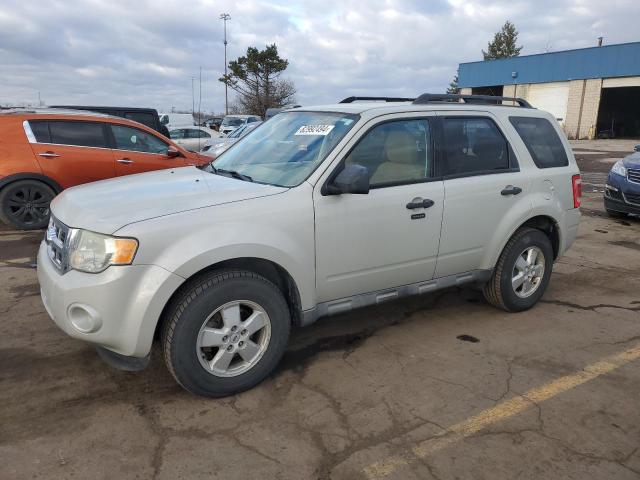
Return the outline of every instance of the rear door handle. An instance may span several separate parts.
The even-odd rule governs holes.
[[[434,205],[434,201],[430,199],[423,199],[417,198],[413,200],[413,201],[406,204],[406,208],[408,209],[429,208]]]
[[[134,163],[134,161],[130,159],[126,158],[122,158],[124,159],[118,159],[117,162],[123,164],[129,164]]]
[[[46,152],[37,154],[39,155],[39,156],[47,158],[55,158],[61,156],[53,152],[49,151]]]
[[[522,190],[521,188],[516,186],[508,185],[501,191],[501,195],[505,196],[512,195],[516,195],[521,194]]]

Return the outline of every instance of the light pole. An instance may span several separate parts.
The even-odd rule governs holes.
[[[227,79],[227,50],[226,27],[226,22],[231,18],[230,14],[226,13],[222,13],[219,18],[223,20],[224,24],[224,58],[225,92],[225,114],[229,115],[228,114],[228,100]]]

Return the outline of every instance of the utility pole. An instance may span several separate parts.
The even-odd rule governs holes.
[[[198,113],[198,125],[202,124],[201,120],[201,116],[202,108],[201,110],[202,90],[202,67],[199,67],[199,92]]]
[[[223,20],[224,24],[224,58],[225,92],[225,114],[229,115],[228,114],[228,93],[227,80],[226,82],[227,76],[227,49],[226,26],[226,22],[231,18],[230,14],[226,13],[222,13],[219,18]]]
[[[192,117],[195,112],[195,100],[194,87],[194,83],[195,77],[192,76],[191,78],[192,94]]]

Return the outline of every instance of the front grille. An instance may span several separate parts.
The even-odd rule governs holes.
[[[640,169],[627,169],[627,176],[628,180],[633,182],[640,183]]]
[[[70,229],[64,224],[51,215],[49,225],[45,237],[48,255],[53,264],[60,272],[65,273],[68,269],[68,257],[69,235]]]
[[[627,203],[638,205],[640,206],[640,194],[624,193],[625,198]]]
[[[623,201],[622,196],[620,191],[619,190],[615,190],[607,185],[605,189],[605,193],[606,197],[616,200]]]

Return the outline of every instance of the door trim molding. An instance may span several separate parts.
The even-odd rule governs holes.
[[[447,276],[401,286],[352,296],[320,303],[313,308],[302,312],[301,326],[307,326],[312,324],[320,318],[344,313],[367,306],[374,305],[401,298],[429,293],[447,288],[473,283],[486,283],[491,277],[493,269],[486,270],[475,270],[454,275]]]

